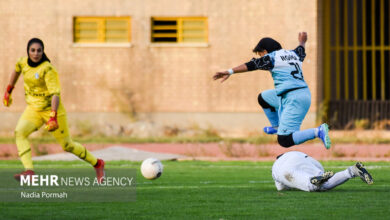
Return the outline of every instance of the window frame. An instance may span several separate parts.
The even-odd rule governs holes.
[[[209,32],[208,17],[202,16],[185,16],[171,17],[157,16],[153,16],[150,21],[150,25],[151,29],[150,34],[150,40],[151,46],[160,46],[173,47],[180,46],[184,47],[189,46],[197,46],[201,47],[204,46],[208,46],[209,40]],[[185,35],[184,30],[189,30],[183,27],[183,21],[202,21],[203,23],[202,28],[196,27],[193,29],[199,29],[203,30],[204,34],[198,35],[205,41],[195,42],[197,41],[191,42],[184,42]],[[156,28],[156,25],[154,25],[154,21],[176,21],[175,25],[165,25],[165,28]],[[167,37],[176,38],[176,41],[155,41],[155,38],[162,38]],[[155,30],[170,30],[176,30],[176,33],[154,33]],[[195,36],[190,34],[189,34],[186,36]],[[177,26],[173,28],[172,26]]]
[[[101,46],[105,47],[118,46],[120,47],[125,46],[131,46],[132,36],[132,26],[131,22],[132,22],[131,16],[73,16],[73,37],[72,41],[74,46],[87,47]],[[127,41],[119,42],[107,42],[106,39],[107,34],[106,33],[106,23],[111,20],[120,20],[127,21],[126,28],[127,32],[126,37]],[[97,39],[88,41],[80,40],[78,31],[80,30],[80,22],[88,22],[88,21],[92,22],[96,22],[98,26],[97,29]]]

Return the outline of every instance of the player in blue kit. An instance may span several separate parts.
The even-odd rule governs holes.
[[[271,127],[265,127],[264,131],[269,134],[277,133],[278,137],[278,143],[284,147],[290,147],[317,138],[321,139],[327,150],[331,147],[331,142],[328,133],[329,132],[328,125],[325,123],[318,127],[300,131],[301,124],[309,109],[311,102],[311,94],[307,84],[304,79],[302,72],[302,63],[305,57],[305,44],[307,40],[307,32],[301,32],[298,36],[299,46],[293,50],[284,50],[279,43],[271,38],[262,38],[253,51],[261,58],[254,58],[248,62],[223,72],[217,72],[213,77],[214,80],[221,79],[221,83],[229,78],[232,74],[256,70],[269,70],[274,81],[275,90],[267,90],[259,94],[258,100],[271,124]]]

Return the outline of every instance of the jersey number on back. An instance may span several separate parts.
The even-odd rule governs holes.
[[[300,80],[304,80],[303,77],[302,72],[300,68],[298,63],[292,62],[291,62],[288,64],[295,67],[295,70],[291,72],[291,75],[296,79]]]

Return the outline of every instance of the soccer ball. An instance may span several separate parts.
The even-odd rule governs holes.
[[[156,179],[160,177],[163,171],[163,166],[161,162],[157,159],[153,158],[149,158],[145,160],[144,160],[141,165],[141,172],[144,177],[151,180]]]

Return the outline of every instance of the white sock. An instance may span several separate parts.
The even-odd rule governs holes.
[[[353,179],[354,176],[355,178],[356,176],[352,170],[354,167],[355,166],[350,166],[348,169],[349,173]]]
[[[320,190],[329,190],[335,187],[344,183],[350,179],[354,177],[350,172],[349,169],[346,169],[346,170],[338,172],[336,174],[323,184],[321,185]]]
[[[315,137],[318,137],[319,135],[319,129],[317,128],[315,128]]]

